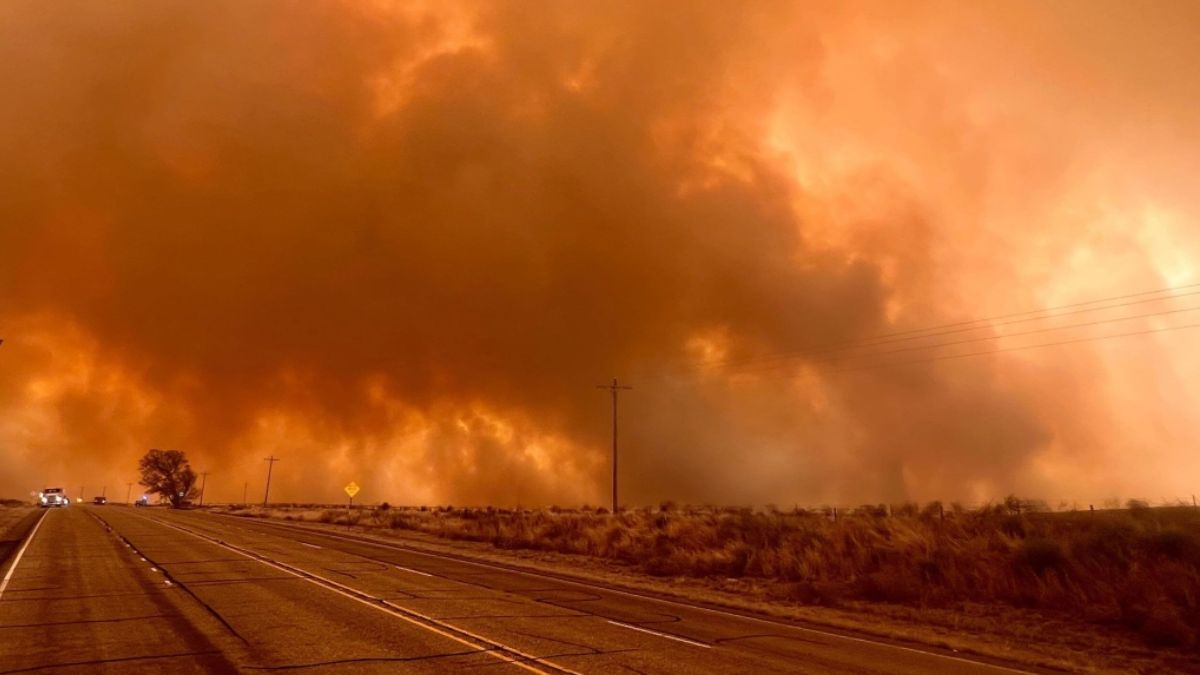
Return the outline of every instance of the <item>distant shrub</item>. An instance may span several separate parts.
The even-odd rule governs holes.
[[[859,507],[854,511],[855,514],[875,518],[882,518],[888,516],[888,506],[881,504],[875,505],[867,504]]]
[[[926,504],[920,513],[920,517],[926,520],[931,520],[935,518],[940,518],[944,516],[944,507],[940,501],[933,501]]]
[[[1146,548],[1154,554],[1174,560],[1195,564],[1200,563],[1200,539],[1194,534],[1173,528],[1169,528],[1164,530],[1146,535],[1145,540]]]
[[[360,511],[352,511],[347,513],[343,513],[335,517],[334,522],[341,525],[353,526],[359,524],[363,517],[363,513]],[[337,513],[335,512],[327,511],[326,514]]]
[[[1152,645],[1164,647],[1192,647],[1196,641],[1196,630],[1180,616],[1179,611],[1167,601],[1158,601],[1153,604],[1141,619],[1137,628],[1145,640]]]
[[[1138,538],[1138,529],[1126,519],[1118,521],[1103,521],[1082,534],[1078,535],[1072,548],[1075,558],[1084,563],[1102,563],[1115,564],[1124,567],[1129,563],[1135,550],[1135,543]]]
[[[1043,500],[1029,500],[1021,500],[1022,509],[1024,513],[1043,513],[1051,510],[1049,505]]]
[[[921,599],[922,595],[921,582],[910,574],[896,569],[868,573],[858,579],[858,593],[862,598],[873,601],[901,603],[912,603]]]
[[[1065,566],[1067,559],[1062,547],[1058,542],[1039,538],[1027,540],[1021,544],[1016,553],[1014,562],[1019,567],[1027,568],[1040,575],[1050,570],[1060,569]]]
[[[1022,538],[1027,535],[1026,522],[1023,516],[1017,515],[1005,515],[1000,517],[999,524],[1001,531],[1009,537]]]
[[[838,606],[847,597],[852,595],[852,591],[844,584],[815,581],[800,581],[780,585],[771,589],[770,594],[777,599],[786,600],[811,605]]]

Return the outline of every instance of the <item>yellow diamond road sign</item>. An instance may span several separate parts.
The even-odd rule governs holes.
[[[352,481],[346,485],[344,489],[348,496],[352,498],[360,491],[360,487],[354,482]]]

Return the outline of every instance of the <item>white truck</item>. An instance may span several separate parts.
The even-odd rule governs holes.
[[[70,500],[62,488],[46,488],[39,493],[39,502],[41,507],[65,507],[70,504]]]

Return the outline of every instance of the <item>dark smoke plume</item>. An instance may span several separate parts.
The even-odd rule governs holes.
[[[1144,427],[1134,418],[1160,398],[1152,349],[1132,360],[1091,346],[1047,355],[996,355],[923,366],[840,372],[839,363],[801,356],[762,370],[700,363],[754,363],[756,357],[1033,306],[1061,297],[1102,297],[1190,278],[1160,256],[1174,222],[1165,215],[1141,239],[1120,216],[1082,230],[1074,211],[1136,213],[1145,204],[1109,203],[1184,161],[1160,138],[1140,138],[1141,162],[1126,165],[1128,140],[1110,140],[1129,110],[1096,77],[1135,87],[1133,72],[1174,62],[1183,43],[1155,20],[1104,64],[1087,63],[1112,27],[1097,18],[1093,31],[1069,44],[1031,8],[977,15],[937,4],[901,12],[785,3],[507,3],[392,7],[387,3],[9,3],[0,15],[0,327],[9,341],[0,350],[0,490],[17,495],[46,483],[122,485],[146,447],[181,448],[210,478],[211,502],[259,494],[266,453],[282,456],[272,494],[281,500],[330,501],[351,478],[364,486],[364,501],[527,504],[603,502],[607,491],[608,399],[592,387],[618,374],[636,386],[623,400],[625,494],[632,504],[659,500],[802,503],[919,498],[981,499],[1021,492],[1174,489],[1176,484],[1131,476],[1106,456]],[[1141,86],[1144,115],[1165,130],[1198,126],[1176,103],[1196,85],[1163,76]],[[1195,199],[1165,183],[1151,200],[1163,214],[1195,212]],[[1060,264],[1083,247],[1114,274]],[[1123,408],[1110,392],[1132,380],[1144,397]],[[1091,95],[1098,109],[1063,108],[1072,91]],[[975,35],[985,18],[995,22],[1003,38]],[[1069,475],[1078,461],[1099,463],[1096,474]],[[1112,175],[1085,174],[1080,165],[1124,168]],[[1125,234],[1130,245],[1120,250],[1105,237]],[[1018,75],[1035,72],[1045,80],[1034,88]],[[1137,374],[1105,380],[1110,367]],[[1195,252],[1196,236],[1173,245]]]

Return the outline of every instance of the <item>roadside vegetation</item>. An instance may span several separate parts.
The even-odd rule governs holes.
[[[952,608],[962,603],[984,603],[1061,612],[1094,624],[1118,625],[1137,631],[1149,645],[1196,649],[1200,635],[1200,511],[1190,506],[1154,507],[1132,500],[1125,509],[1052,513],[1011,498],[1003,504],[971,510],[940,505],[867,506],[845,513],[828,511],[682,508],[669,504],[610,515],[603,509],[558,509],[532,510],[429,508],[317,509],[233,510],[239,514],[423,532],[446,539],[486,542],[500,549],[525,549],[591,556],[611,561],[652,576],[763,580],[775,600],[835,607],[849,601],[885,602],[921,608]]]

